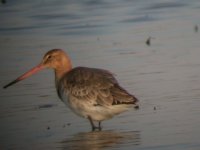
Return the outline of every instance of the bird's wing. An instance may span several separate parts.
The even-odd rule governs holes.
[[[65,83],[63,84],[64,86],[58,91],[63,91],[69,95],[71,95],[81,100],[89,102],[89,101],[95,105],[100,105],[105,106],[121,104],[135,104],[137,100],[133,95],[129,94],[126,90],[119,86],[118,82],[110,72],[106,70],[91,68],[82,67],[78,67],[73,69],[64,76],[61,81],[61,82]]]

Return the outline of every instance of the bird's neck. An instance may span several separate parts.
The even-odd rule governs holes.
[[[61,78],[68,72],[72,69],[72,65],[70,59],[63,59],[59,65],[56,65],[58,66],[54,69],[55,73],[55,78],[57,84]]]
[[[63,66],[56,69],[55,70],[55,75],[56,81],[58,81],[68,72],[72,69],[71,63],[70,65],[68,64],[67,66]]]
[[[60,68],[55,69],[55,84],[59,98],[62,99],[62,97],[60,91],[60,86],[61,88],[63,83],[61,82],[60,82],[64,75],[68,73],[66,72],[69,72],[72,68],[71,64],[70,66],[67,66],[63,68],[58,69]]]

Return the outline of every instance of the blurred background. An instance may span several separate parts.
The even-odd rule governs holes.
[[[63,48],[70,56],[74,66],[84,66],[107,69],[114,73],[120,84],[140,100],[140,110],[131,110],[103,123],[103,132],[90,132],[90,126],[88,121],[75,115],[58,99],[54,85],[54,74],[52,70],[46,70],[7,89],[0,89],[0,149],[4,150],[41,149],[68,149],[96,150],[113,149],[162,150],[199,150],[200,126],[200,53],[200,35],[199,31],[200,21],[200,0],[195,0],[109,0],[1,0],[0,9],[0,85],[3,86],[40,62],[44,54],[49,50],[55,48]]]

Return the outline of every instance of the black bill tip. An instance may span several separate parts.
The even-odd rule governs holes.
[[[2,87],[5,89],[10,86],[18,82],[20,80],[15,79],[17,80],[15,80],[4,86]]]

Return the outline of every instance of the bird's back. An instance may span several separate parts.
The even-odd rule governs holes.
[[[57,89],[59,97],[62,98],[62,93],[66,93],[73,96],[85,101],[91,101],[95,105],[99,105],[103,106],[110,105],[131,104],[135,104],[138,100],[134,95],[130,94],[123,88],[119,85],[113,74],[106,70],[93,68],[81,67],[76,67],[64,75],[60,81],[61,84],[58,84]]]

